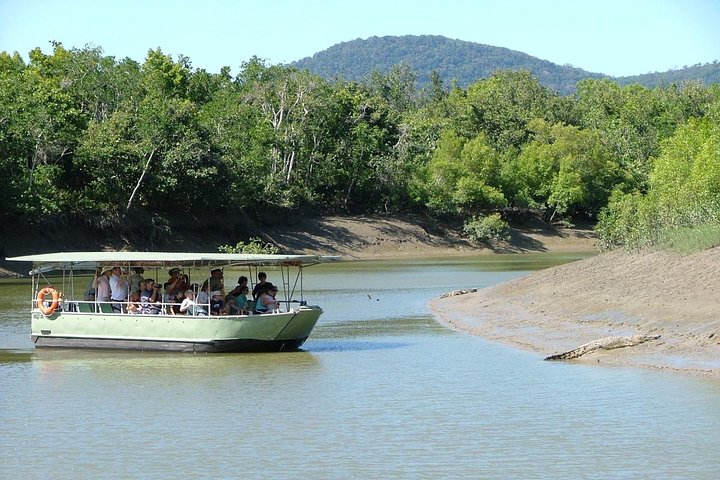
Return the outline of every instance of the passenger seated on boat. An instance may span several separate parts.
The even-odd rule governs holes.
[[[225,299],[227,303],[233,303],[233,299],[238,296],[242,293],[241,291],[243,287],[247,287],[248,279],[246,276],[240,276],[238,280],[238,284],[228,293]]]
[[[257,300],[255,309],[257,313],[272,313],[278,311],[280,306],[278,301],[275,298],[278,288],[274,286],[272,286],[269,291],[262,292],[258,300]]]
[[[161,304],[160,300],[161,296],[160,291],[160,286],[152,278],[144,280],[145,288],[140,292],[141,313],[146,314],[161,314]]]
[[[131,314],[138,314],[142,312],[141,307],[140,298],[141,290],[134,290],[130,295],[129,301],[127,307],[127,312]]]
[[[211,270],[210,274],[209,283],[211,291],[220,291],[224,299],[225,293],[223,273],[222,269],[218,268],[214,268],[216,269]]]
[[[185,290],[176,293],[173,303],[167,305],[168,309],[168,313],[174,315],[180,315],[184,314],[180,311],[180,307],[185,298]]]
[[[196,316],[200,315],[204,316],[207,315],[207,311],[195,302],[194,298],[195,296],[192,290],[189,289],[185,291],[185,297],[182,302],[180,306],[179,310],[181,314],[192,315]]]
[[[206,280],[200,288],[199,292],[196,296],[196,303],[202,306],[206,309],[209,309],[210,297],[209,283]]]
[[[210,311],[211,315],[220,315],[225,313],[224,307],[225,303],[222,298],[222,291],[213,291],[210,295]]]
[[[236,314],[243,315],[247,315],[252,308],[252,302],[248,300],[249,290],[248,286],[244,285],[236,296],[228,296],[229,300],[226,304],[228,308],[227,313],[231,315]]]
[[[265,272],[258,272],[258,282],[255,286],[252,293],[253,297],[253,301],[257,301],[262,293],[267,291],[274,286],[272,283],[266,281],[267,276]]]

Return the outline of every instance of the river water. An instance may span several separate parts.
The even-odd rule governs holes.
[[[33,349],[29,339],[28,283],[15,281],[0,282],[0,479],[136,478],[451,478],[716,479],[720,454],[720,382],[663,372],[542,361],[542,357],[453,331],[437,323],[426,311],[427,299],[453,289],[487,286],[578,257],[545,254],[345,263],[312,267],[305,277],[306,298],[326,311],[301,352],[262,354],[191,354]]]

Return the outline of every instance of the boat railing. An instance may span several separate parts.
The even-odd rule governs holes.
[[[85,314],[145,315],[166,315],[189,316],[207,316],[210,311],[210,304],[198,304],[192,313],[182,313],[178,311],[182,303],[169,302],[155,302],[151,304],[142,304],[136,301],[137,310],[129,308],[132,302],[99,301],[87,300],[67,300],[60,303],[58,311]],[[224,314],[221,316],[226,316],[239,317],[253,315],[252,311],[247,310],[243,313],[233,314]],[[304,301],[299,301],[291,300],[283,303],[296,303],[302,306],[308,303]],[[147,311],[149,307],[156,311]]]

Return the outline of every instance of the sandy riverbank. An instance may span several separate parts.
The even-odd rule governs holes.
[[[289,227],[281,226],[263,231],[268,238],[288,252],[301,252],[313,254],[340,255],[347,260],[483,254],[535,252],[574,252],[597,251],[595,236],[591,228],[556,228],[537,223],[527,223],[512,229],[509,241],[497,241],[490,245],[479,245],[471,243],[449,228],[434,224],[428,217],[414,216],[403,216],[375,215],[352,217],[327,217],[319,219],[303,220]]]
[[[668,252],[651,252],[632,254],[625,252],[609,252],[558,267],[540,271],[519,279],[472,293],[430,301],[430,310],[442,321],[455,329],[536,352],[539,359],[549,355],[570,350],[588,342],[609,336],[628,336],[638,334],[660,335],[659,339],[635,346],[591,353],[573,361],[661,369],[720,378],[720,308],[717,303],[720,286],[720,247],[685,256]]]
[[[78,227],[55,230],[51,236],[40,230],[32,231],[26,228],[0,230],[0,249],[7,257],[51,252],[88,250],[101,251],[136,250],[175,251],[217,251],[220,245],[233,245],[248,236],[259,237],[278,246],[282,253],[294,253],[340,255],[346,260],[482,254],[522,252],[568,252],[596,250],[594,234],[590,228],[554,228],[540,223],[528,222],[513,228],[510,239],[489,245],[476,245],[461,237],[458,232],[445,225],[439,225],[427,217],[415,215],[369,215],[365,216],[333,216],[317,218],[296,218],[269,226],[249,224],[242,227],[243,237],[234,229],[196,229],[180,225],[160,241],[150,243],[126,234],[105,234]],[[0,261],[0,276],[13,276],[14,263]]]

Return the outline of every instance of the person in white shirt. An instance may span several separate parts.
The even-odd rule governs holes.
[[[112,274],[109,279],[109,285],[110,283],[112,307],[113,312],[123,312],[123,304],[128,300],[129,289],[127,281],[122,276],[122,269],[116,266],[112,268]]]
[[[197,304],[194,300],[194,292],[191,290],[187,290],[185,293],[185,297],[182,302],[180,306],[179,311],[187,315],[207,315],[207,311]]]

